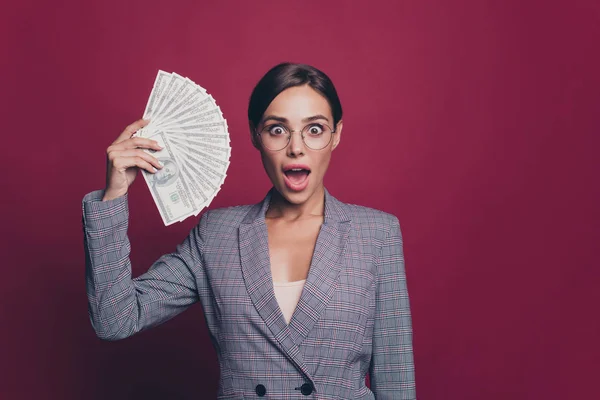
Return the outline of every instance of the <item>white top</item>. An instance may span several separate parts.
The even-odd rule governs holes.
[[[275,295],[285,319],[288,324],[299,300],[306,279],[292,282],[273,282]]]

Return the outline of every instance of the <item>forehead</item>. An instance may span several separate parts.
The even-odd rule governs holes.
[[[286,118],[291,122],[299,122],[304,118],[319,114],[326,116],[331,121],[332,119],[331,108],[326,98],[322,95],[307,85],[303,85],[289,88],[281,92],[270,104],[263,115],[263,117],[267,115],[274,115]]]

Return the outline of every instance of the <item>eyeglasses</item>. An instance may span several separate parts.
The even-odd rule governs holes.
[[[292,130],[281,124],[271,124],[264,126],[261,130],[256,132],[264,146],[271,151],[278,151],[284,149],[290,142],[292,133],[298,131]],[[313,150],[321,150],[328,146],[335,131],[326,124],[320,123],[312,123],[305,126],[300,132],[304,144],[309,148]]]

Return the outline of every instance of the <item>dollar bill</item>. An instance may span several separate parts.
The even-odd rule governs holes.
[[[191,138],[178,136],[170,138],[179,151],[180,147],[182,152],[187,148],[201,148],[206,153],[217,158],[226,160],[230,158],[231,150],[230,146],[223,146],[215,145],[201,141],[196,140]]]
[[[170,80],[170,74],[164,71],[159,70],[157,75],[148,101],[143,115],[143,119],[152,119],[156,111],[156,108],[158,104],[158,101],[165,89],[167,84],[167,81]]]
[[[178,121],[186,117],[186,116],[205,111],[212,105],[217,107],[215,102],[211,102],[209,98],[212,98],[204,89],[192,82],[187,82],[185,86],[189,92],[181,100],[173,105],[166,116],[157,123],[162,127],[165,127],[169,125],[179,125]]]
[[[199,214],[201,210],[209,206],[215,196],[219,193],[227,175],[231,154],[230,139],[227,122],[215,100],[206,90],[189,79],[180,75],[159,70],[142,117],[151,121],[134,135],[156,140],[163,149],[159,151],[144,150],[156,158],[163,164],[163,168],[154,173],[143,171],[144,178],[158,209],[164,224],[169,225]]]
[[[167,226],[186,218],[196,212],[197,206],[193,200],[189,187],[181,172],[181,163],[171,147],[171,145],[165,137],[164,133],[160,132],[150,137],[154,140],[164,149],[154,152],[147,150],[164,166],[155,173],[149,173],[143,169],[143,175],[150,190],[150,192],[158,208],[164,223]]]
[[[170,110],[174,104],[182,100],[183,93],[185,88],[185,84],[186,82],[185,78],[174,73],[166,90],[167,90],[163,103],[158,106],[161,108],[157,108],[155,119],[162,122],[166,119],[169,114]]]

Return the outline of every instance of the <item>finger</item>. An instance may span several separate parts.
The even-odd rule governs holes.
[[[112,151],[122,151],[128,149],[142,148],[145,149],[162,150],[162,148],[157,141],[151,139],[145,138],[137,137],[135,138],[127,139],[121,142],[112,145],[107,148],[107,153],[110,153]]]
[[[140,149],[131,149],[126,151],[118,152],[118,157],[139,157],[143,159],[157,168],[161,170],[162,166],[156,157],[153,156]]]
[[[108,153],[108,160],[116,167],[123,167],[123,159],[126,159],[134,157],[138,157],[143,159],[158,168],[162,168],[162,166],[158,160],[153,156],[140,149],[126,149],[124,150],[114,150]],[[132,165],[127,164],[127,168]],[[131,160],[127,161],[131,163]]]
[[[127,126],[125,129],[119,136],[115,141],[114,144],[115,144],[130,138],[140,129],[145,126],[151,121],[148,120],[140,119]]]
[[[155,168],[149,163],[140,157],[134,156],[132,157],[121,157],[115,160],[115,166],[117,169],[124,170],[133,167],[137,167],[145,170],[151,173],[156,173],[157,169]]]

